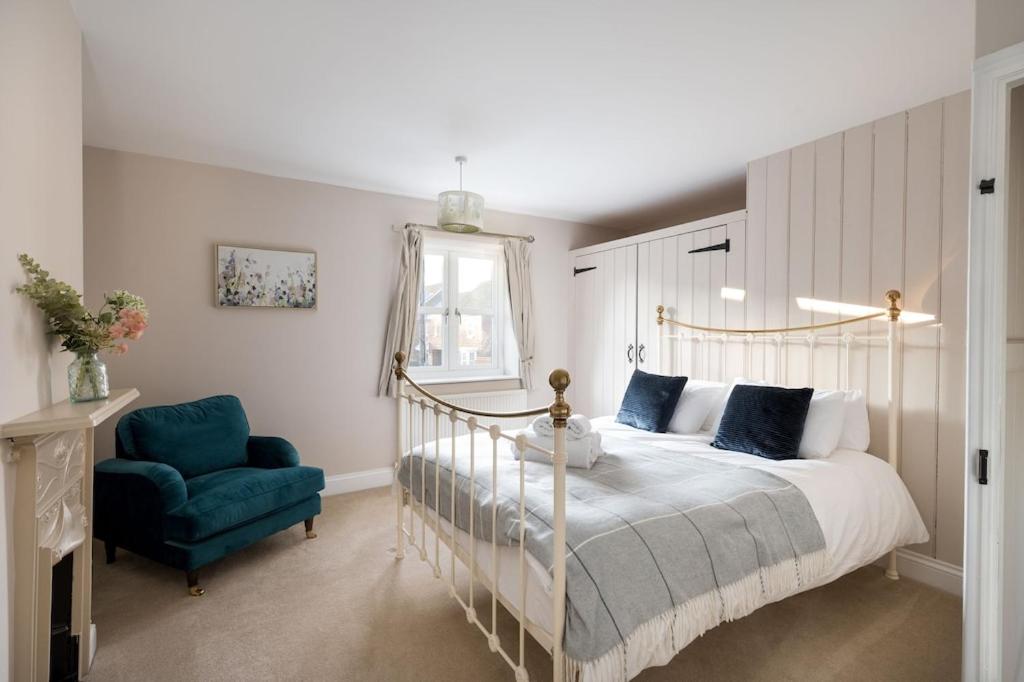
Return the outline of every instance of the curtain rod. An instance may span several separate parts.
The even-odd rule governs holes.
[[[405,223],[403,227],[397,225],[393,227],[394,231],[398,231],[404,227],[415,227],[455,235],[503,238],[520,239],[527,241],[529,243],[533,243],[535,239],[534,235],[520,235],[480,231],[472,233],[459,233],[446,231],[436,226],[416,223]]]

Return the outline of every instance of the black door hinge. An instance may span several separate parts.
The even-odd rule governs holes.
[[[995,191],[995,177],[990,179],[982,179],[979,184],[978,187],[980,194],[984,195],[989,194],[993,194]]]
[[[982,485],[988,485],[988,460],[989,452],[985,449],[979,450],[978,473],[978,483]]]
[[[574,277],[582,273],[597,269],[597,266],[590,266],[592,267],[578,268],[574,268],[573,275],[574,273]]]
[[[730,239],[727,238],[724,242],[704,247],[693,249],[688,251],[689,254],[708,252],[712,251],[723,250],[728,254],[730,251]]]

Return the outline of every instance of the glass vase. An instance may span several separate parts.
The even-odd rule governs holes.
[[[71,402],[82,402],[105,399],[109,396],[109,385],[106,365],[98,357],[98,353],[76,353],[75,360],[68,366],[68,373],[69,393]]]

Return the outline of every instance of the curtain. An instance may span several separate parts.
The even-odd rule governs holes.
[[[524,239],[505,239],[503,242],[513,326],[519,353],[519,375],[525,389],[530,390],[533,385],[533,366],[535,342],[533,311],[533,303],[530,261],[530,244]]]
[[[403,232],[399,274],[396,288],[389,317],[378,389],[378,396],[395,396],[394,357],[398,350],[410,355],[416,321],[422,261],[422,234],[418,228],[406,227]]]

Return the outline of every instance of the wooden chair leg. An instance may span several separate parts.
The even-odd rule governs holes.
[[[306,535],[307,539],[313,539],[317,537],[317,533],[313,531],[314,516],[304,520],[305,530]]]
[[[115,562],[116,558],[116,546],[114,542],[107,540],[103,542],[104,544],[106,559],[106,564],[111,564]]]
[[[206,590],[198,585],[198,571],[188,571],[186,574],[189,594],[195,597],[204,595]]]

